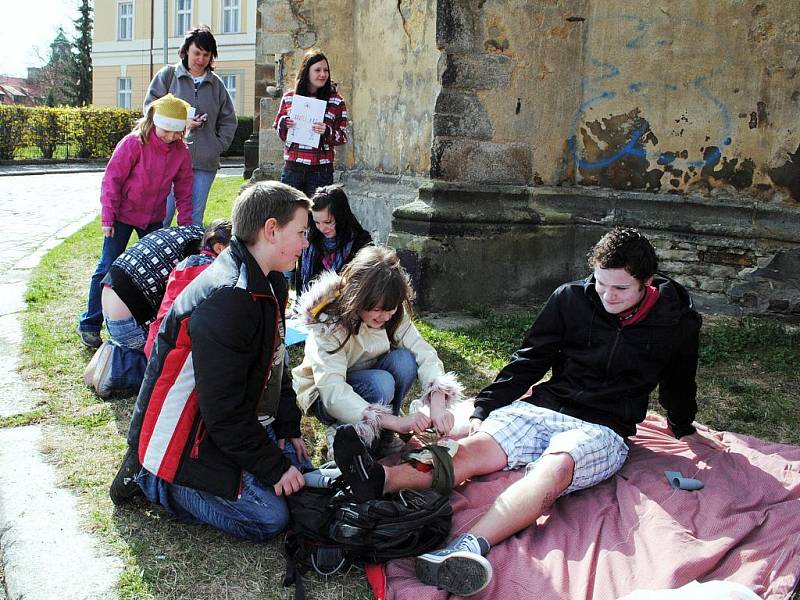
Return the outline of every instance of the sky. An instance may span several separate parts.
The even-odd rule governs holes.
[[[43,61],[38,58],[35,51],[37,47],[43,60],[49,54],[49,46],[55,37],[59,26],[63,28],[68,39],[72,40],[76,34],[72,21],[79,16],[77,0],[0,0],[0,75],[23,77],[27,75],[27,66],[42,66]]]

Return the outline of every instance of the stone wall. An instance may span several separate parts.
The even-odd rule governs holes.
[[[628,0],[609,2],[597,0],[567,1],[441,0],[438,42],[442,50],[442,90],[434,113],[433,176],[447,180],[536,185],[582,184],[613,188],[683,193],[722,190],[735,200],[753,198],[796,205],[800,198],[800,90],[800,25],[797,2],[736,1],[704,2],[681,0],[664,5]]]
[[[292,89],[296,72],[305,51],[312,46],[322,49],[330,61],[331,74],[348,107],[350,122],[348,144],[337,149],[337,167],[398,175],[425,176],[429,174],[433,107],[440,87],[435,74],[439,56],[435,35],[436,0],[406,0],[402,2],[373,2],[369,0],[260,0],[259,5],[263,36],[257,51],[257,63],[266,64],[272,62],[276,53],[283,58],[283,78],[274,85],[282,91]],[[260,166],[264,172],[275,173],[282,162],[280,145],[271,126],[279,105],[279,97],[262,100]],[[391,214],[386,214],[387,228]]]
[[[782,264],[800,264],[800,217],[800,210],[765,203],[709,202],[700,195],[683,196],[576,187],[476,186],[467,184],[432,181],[420,188],[419,200],[396,211],[389,243],[400,250],[405,266],[413,273],[421,306],[429,310],[457,309],[476,302],[497,305],[538,303],[560,283],[585,276],[588,272],[585,256],[593,244],[612,226],[636,226],[652,240],[658,252],[661,271],[685,285],[703,310],[732,313],[764,313],[800,318],[797,271],[767,272],[780,256]]]
[[[525,303],[541,300],[557,283],[586,274],[585,251],[613,224],[637,225],[655,241],[664,270],[686,285],[706,309],[791,315],[800,312],[796,291],[800,261],[800,25],[797,1],[723,0],[715,3],[687,0],[650,4],[632,0],[401,0],[395,3],[360,0],[258,0],[262,26],[258,59],[269,63],[280,54],[284,70],[274,87],[289,88],[299,59],[310,45],[322,46],[350,109],[351,141],[337,153],[337,179],[344,183],[356,213],[377,239],[396,246],[415,277],[420,302],[426,309],[459,308],[472,303]],[[276,176],[281,163],[280,145],[271,128],[278,100],[262,98],[260,162],[263,172]]]

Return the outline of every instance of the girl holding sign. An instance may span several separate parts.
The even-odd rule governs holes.
[[[347,110],[343,98],[337,93],[335,84],[331,81],[328,60],[319,49],[311,49],[305,54],[296,77],[294,90],[283,95],[280,108],[273,125],[284,144],[284,164],[280,181],[304,192],[309,198],[319,188],[333,183],[334,147],[346,143]],[[301,97],[304,105],[312,106],[316,103],[307,101],[313,99],[325,102],[323,119],[309,122],[304,119],[306,113],[298,114],[294,119],[293,101]],[[302,137],[314,134],[306,143],[293,142],[290,133],[295,127],[300,138],[300,129],[309,129]]]

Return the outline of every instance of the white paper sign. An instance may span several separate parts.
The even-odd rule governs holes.
[[[320,139],[320,134],[314,133],[312,129],[313,123],[323,123],[327,105],[326,101],[304,96],[294,95],[292,99],[292,105],[288,113],[288,118],[292,119],[295,123],[295,127],[288,130],[287,139],[287,143],[296,143],[307,146],[318,147]]]

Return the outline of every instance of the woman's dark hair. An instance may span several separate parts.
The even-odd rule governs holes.
[[[205,230],[202,242],[202,249],[213,252],[215,244],[219,243],[226,247],[229,246],[232,234],[232,224],[230,220],[222,218],[213,221]]]
[[[336,232],[336,248],[339,252],[357,235],[365,231],[352,212],[346,194],[340,185],[330,185],[318,188],[311,198],[311,212],[328,209],[335,222]],[[310,218],[309,229],[307,238],[309,243],[314,246],[318,257],[323,257],[326,253],[323,248],[323,241],[324,237],[315,224],[312,215]]]
[[[318,90],[313,96],[319,99],[327,101],[330,97],[333,90],[330,74],[330,62],[324,54],[318,49],[312,48],[306,52],[295,79],[295,93],[304,96],[312,96],[308,89],[309,81],[309,71],[312,66],[317,63],[324,60],[328,63],[329,71],[329,76],[324,86]]]
[[[207,68],[213,72],[214,68],[213,64],[218,55],[216,40],[207,25],[201,25],[192,29],[186,33],[183,43],[178,52],[184,66],[188,71],[188,55],[189,47],[193,44],[199,48],[210,53],[212,57]]]
[[[624,268],[632,277],[643,282],[656,273],[658,268],[658,261],[655,250],[649,240],[636,229],[618,227],[605,234],[589,252],[587,258],[590,269],[597,267],[604,269]]]

